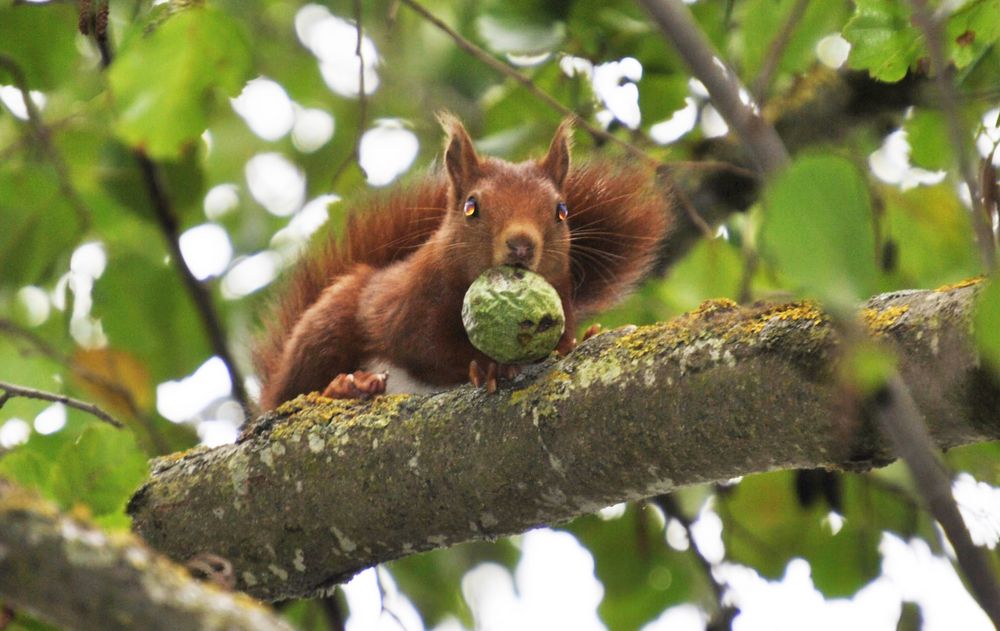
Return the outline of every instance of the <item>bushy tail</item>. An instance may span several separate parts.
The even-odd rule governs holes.
[[[571,233],[570,261],[574,288],[574,305],[579,315],[584,316],[609,307],[626,295],[631,289],[651,268],[657,255],[657,249],[672,225],[673,211],[667,197],[656,185],[653,171],[641,168],[626,168],[603,162],[592,162],[575,167],[571,172],[565,189]]]
[[[253,358],[257,373],[264,378],[272,374],[280,360],[285,344],[299,318],[319,297],[324,288],[356,264],[364,264],[377,268],[383,267],[407,255],[424,243],[440,223],[447,206],[447,185],[444,177],[430,177],[388,194],[377,195],[355,207],[350,213],[342,237],[328,230],[321,238],[321,242],[313,244],[284,281],[264,321],[264,330],[255,343]]]

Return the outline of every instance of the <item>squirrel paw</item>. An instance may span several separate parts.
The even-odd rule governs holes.
[[[583,334],[582,339],[578,342],[577,338],[573,337],[565,336],[560,341],[556,348],[557,356],[561,358],[566,356],[575,349],[579,342],[583,342],[600,333],[602,329],[601,325],[595,323],[588,328]]]
[[[343,373],[334,378],[322,393],[326,398],[341,399],[366,399],[378,394],[384,393],[386,389],[387,373],[373,373],[359,370],[352,373]]]
[[[485,386],[488,393],[493,394],[497,390],[497,378],[512,379],[521,373],[521,366],[513,364],[499,364],[493,361],[486,362],[484,367],[475,360],[471,360],[469,370],[469,380],[476,388]]]
[[[602,325],[598,323],[595,323],[588,328],[583,334],[581,342],[585,341],[598,334],[602,331]]]

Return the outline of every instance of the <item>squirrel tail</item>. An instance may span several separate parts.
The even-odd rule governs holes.
[[[354,265],[363,264],[376,268],[384,267],[404,257],[424,243],[439,225],[447,206],[447,185],[444,177],[434,177],[421,180],[388,194],[377,195],[349,211],[342,239],[328,229],[319,243],[314,243],[296,265],[273,301],[264,322],[264,329],[254,344],[253,361],[258,374],[264,379],[273,374],[280,362],[284,347],[301,315],[316,302],[322,292],[335,278],[348,272]]]
[[[578,314],[584,316],[609,307],[625,296],[651,269],[656,259],[659,247],[671,228],[673,215],[672,206],[666,194],[657,187],[652,170],[619,166],[607,162],[599,161],[583,164],[571,170],[566,187],[566,201],[570,211],[570,261],[574,290],[573,302]]]

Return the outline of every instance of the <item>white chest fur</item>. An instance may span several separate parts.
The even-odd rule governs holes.
[[[388,374],[385,394],[429,394],[442,391],[444,387],[431,385],[415,378],[404,369],[380,358],[375,358],[365,363],[361,369],[370,372],[383,372]]]

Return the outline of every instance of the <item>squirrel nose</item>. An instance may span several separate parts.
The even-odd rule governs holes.
[[[506,239],[506,244],[508,248],[508,258],[511,263],[525,263],[530,262],[533,258],[535,247],[534,241],[527,234],[518,234]]]

